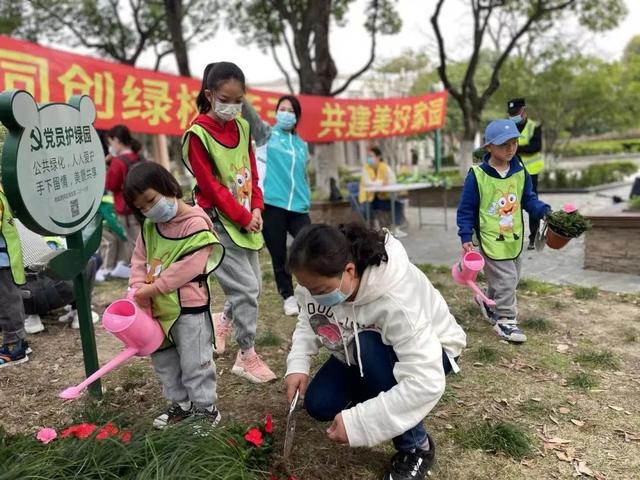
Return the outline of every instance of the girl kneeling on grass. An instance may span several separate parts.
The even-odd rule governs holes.
[[[444,391],[446,372],[458,370],[455,361],[466,344],[466,335],[449,311],[444,299],[419,269],[411,263],[402,244],[386,231],[376,232],[355,224],[338,227],[311,224],[300,232],[290,248],[289,267],[299,283],[295,293],[301,310],[287,361],[286,387],[288,400],[292,400],[297,389],[304,396],[306,411],[317,420],[333,422],[327,431],[330,440],[355,446],[372,446],[392,438],[398,452],[393,458],[385,480],[423,479],[434,460],[435,445],[423,426],[422,420],[438,402]],[[308,384],[311,356],[318,353],[320,343],[333,354]]]
[[[141,306],[151,306],[152,314],[160,323],[166,335],[165,343],[151,356],[153,366],[162,384],[165,397],[172,402],[171,407],[154,420],[154,427],[161,428],[194,415],[215,425],[220,421],[220,414],[216,408],[216,377],[212,343],[213,339],[212,322],[209,311],[210,297],[208,286],[208,276],[218,265],[223,255],[224,249],[213,232],[211,220],[201,208],[188,206],[182,199],[181,187],[171,174],[158,164],[148,162],[133,166],[127,177],[124,190],[125,200],[136,216],[143,224],[141,234],[137,239],[133,255],[129,287],[135,290],[134,299]]]

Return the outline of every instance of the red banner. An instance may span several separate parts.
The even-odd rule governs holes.
[[[92,96],[97,108],[98,116],[95,126],[99,129],[107,129],[117,124],[125,124],[134,132],[153,134],[181,135],[197,113],[195,101],[201,82],[196,79],[166,74],[68,53],[0,35],[0,91],[11,89],[23,89],[29,91],[39,103],[66,102],[72,95],[85,94]],[[445,124],[447,92],[439,92],[420,96],[369,100],[346,100],[329,97],[298,95],[304,113],[298,129],[301,137],[310,142],[343,141],[416,134],[440,128]],[[246,97],[264,119],[273,124],[276,103],[281,93],[249,89]]]

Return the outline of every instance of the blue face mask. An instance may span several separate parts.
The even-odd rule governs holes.
[[[523,120],[523,119],[521,115],[515,115],[517,116],[513,116],[509,117],[510,120],[517,124],[520,124]]]
[[[176,199],[171,203],[167,197],[162,196],[150,209],[143,213],[144,216],[154,223],[164,223],[168,222],[176,216],[177,213],[178,203]]]
[[[328,307],[332,307],[344,302],[353,292],[346,294],[341,291],[342,282],[344,277],[344,272],[343,272],[340,283],[339,287],[328,293],[316,295],[312,295],[315,301],[320,305]]]
[[[375,158],[373,157],[367,157],[367,164],[371,166],[374,166],[375,164]]]
[[[285,111],[277,111],[276,116],[276,121],[278,126],[284,130],[290,131],[295,127],[297,119],[296,115],[294,113]]]

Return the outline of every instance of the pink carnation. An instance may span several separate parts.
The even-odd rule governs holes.
[[[43,428],[38,431],[36,435],[36,439],[45,444],[47,444],[57,438],[57,433],[55,429],[46,427],[48,428]]]

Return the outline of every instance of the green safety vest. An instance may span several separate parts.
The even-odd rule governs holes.
[[[523,217],[521,204],[525,183],[525,170],[523,169],[508,178],[495,178],[489,175],[479,166],[473,166],[472,170],[476,178],[480,200],[479,211],[479,240],[483,253],[492,260],[508,260],[517,258],[522,250],[524,238]]]
[[[121,240],[126,241],[127,239],[125,230],[119,221],[114,208],[114,200],[112,194],[104,194],[99,207],[99,212],[103,219],[103,226],[118,236]],[[135,242],[135,238],[130,240]]]
[[[162,235],[159,231],[156,224],[146,219],[142,228],[142,235],[146,250],[147,258],[147,274],[145,282],[151,284],[162,275],[162,271],[166,269],[172,264],[186,256],[208,246],[213,245],[205,270],[202,274],[191,281],[197,282],[204,282],[209,289],[208,277],[220,263],[224,255],[224,248],[211,230],[202,230],[181,238],[170,238]],[[163,347],[169,346],[171,341],[170,331],[173,325],[180,315],[182,308],[178,289],[165,294],[158,294],[152,298],[152,314],[159,322],[164,331],[167,338]]]
[[[527,170],[530,175],[536,175],[544,169],[544,158],[541,152],[531,154],[519,154]],[[518,141],[519,146],[527,146],[534,134],[535,129],[537,125],[534,121],[527,119],[525,126],[520,134]]]
[[[182,146],[182,152],[183,160],[189,170],[192,171],[189,160],[188,133],[194,134],[201,140],[207,151],[211,160],[214,174],[219,182],[227,187],[238,203],[251,212],[252,185],[251,168],[248,152],[250,141],[250,131],[249,124],[244,119],[238,118],[234,120],[238,126],[239,136],[239,142],[235,148],[228,148],[218,142],[209,134],[205,128],[197,124],[192,125],[183,135]],[[252,233],[242,229],[223,214],[217,207],[216,214],[228,234],[237,246],[251,250],[260,250],[264,244],[262,233]]]
[[[0,229],[0,233],[4,238],[6,245],[6,250],[3,252],[8,254],[13,281],[17,285],[22,285],[26,284],[26,280],[24,268],[24,263],[21,248],[20,239],[8,201],[4,193],[0,190],[0,214],[1,218]]]

